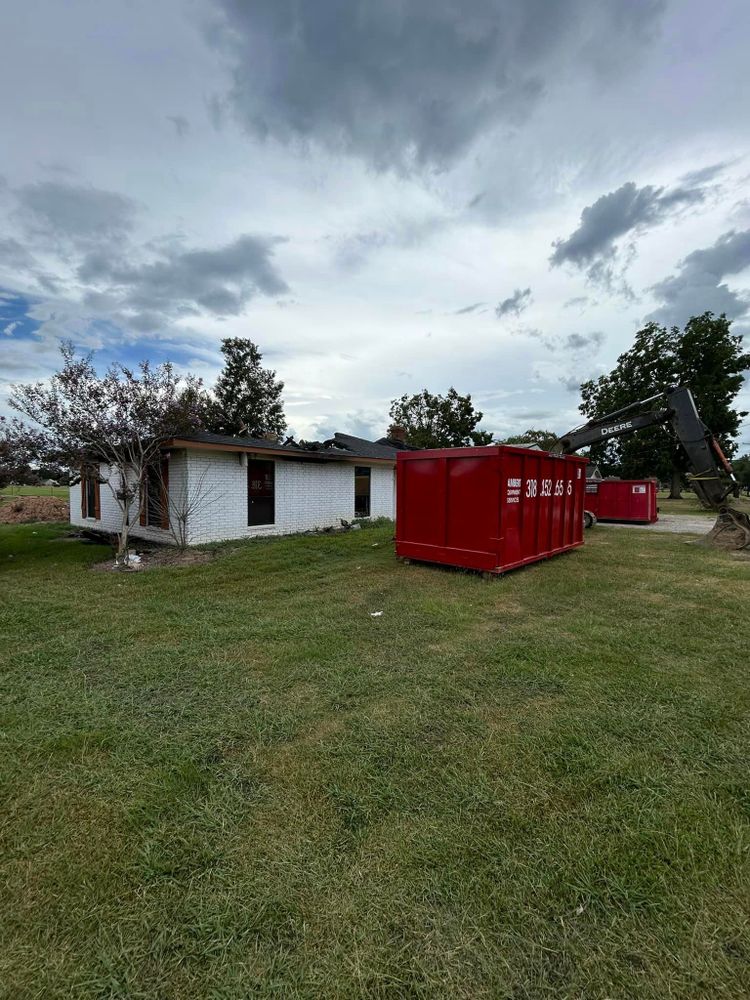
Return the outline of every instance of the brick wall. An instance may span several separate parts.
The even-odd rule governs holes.
[[[354,519],[354,462],[275,461],[275,520],[273,525],[248,526],[247,462],[243,454],[193,449],[172,452],[169,461],[169,482],[173,524],[176,510],[191,509],[188,527],[188,542],[194,544],[237,538],[285,534],[339,525],[341,519]],[[81,518],[80,483],[70,489],[71,524],[109,532],[119,532],[121,520],[120,511],[109,483],[100,486],[101,516],[99,520]],[[371,465],[371,517],[394,518],[395,469],[389,465]],[[174,539],[169,530],[139,525],[137,503],[131,508],[131,533],[132,537],[173,544]],[[109,478],[109,469],[101,466],[102,478]]]
[[[70,487],[70,524],[108,533],[120,533],[122,522],[122,514],[114,492],[119,487],[119,479],[113,470],[103,464],[99,466],[101,478],[107,481],[100,484],[100,519],[83,518],[81,514],[81,483]],[[183,451],[170,452],[169,463],[169,486],[171,503],[176,506],[184,502],[188,471],[187,454]],[[130,524],[130,534],[134,537],[162,543],[173,544],[175,540],[169,530],[156,527],[139,525],[139,504],[135,500],[131,505],[129,514]]]
[[[338,525],[341,519],[350,520],[354,519],[354,463],[275,460],[275,519],[273,525],[247,526],[247,465],[243,454],[194,450],[188,453],[188,474],[189,490],[199,480],[211,485],[212,493],[210,506],[191,520],[190,544],[236,538],[286,534]],[[394,471],[391,465],[373,465],[371,476],[371,517],[394,517]]]

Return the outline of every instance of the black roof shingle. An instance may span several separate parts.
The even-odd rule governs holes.
[[[196,432],[189,435],[180,435],[178,440],[206,445],[229,446],[244,450],[282,452],[287,452],[291,455],[313,455],[334,460],[355,457],[395,461],[397,449],[388,445],[372,442],[350,435],[336,433],[334,437],[321,443],[299,444],[292,440],[283,442],[245,436],[220,435],[207,432]]]

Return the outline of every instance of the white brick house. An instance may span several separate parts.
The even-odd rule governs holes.
[[[188,545],[239,538],[285,534],[337,526],[342,519],[350,521],[356,517],[395,517],[395,447],[386,439],[376,443],[338,433],[319,450],[255,439],[202,433],[164,443],[157,498],[133,503],[130,532],[132,537],[174,544],[174,528],[181,515],[185,520]],[[120,531],[121,513],[113,492],[118,487],[107,466],[100,465],[100,483],[88,478],[70,488],[70,520],[75,525],[110,533]]]

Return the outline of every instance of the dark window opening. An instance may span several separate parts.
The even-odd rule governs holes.
[[[371,467],[358,467],[355,467],[355,517],[360,518],[370,517],[371,481]]]
[[[147,502],[146,506],[147,516],[147,525],[152,526],[159,526],[161,522],[161,501],[162,489],[158,469],[150,469],[147,478]]]
[[[248,526],[255,526],[271,524],[275,523],[275,465],[274,461],[254,460],[248,460]]]
[[[97,480],[94,476],[86,476],[82,481],[83,498],[84,506],[83,516],[86,518],[98,519],[99,515],[99,484]]]
[[[165,529],[169,529],[169,495],[168,462],[165,458],[153,464],[148,468],[145,479],[145,487],[140,519],[141,525]]]

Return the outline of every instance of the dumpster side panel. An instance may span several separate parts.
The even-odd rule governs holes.
[[[420,460],[399,465],[397,472],[397,536],[412,543],[433,545],[441,543],[445,532],[445,459],[437,457],[427,457]]]
[[[498,502],[499,480],[497,459],[493,456],[462,456],[447,459],[447,472],[446,547],[450,549],[481,553],[489,557],[494,566],[498,523]]]
[[[603,480],[598,483],[598,509],[588,506],[589,510],[594,510],[600,520],[627,523],[653,523],[658,518],[657,509],[656,484],[655,480]]]
[[[484,448],[446,449],[400,454],[397,463],[397,506],[396,551],[399,556],[481,570],[494,570],[497,565],[497,514],[498,502],[497,447]]]
[[[586,460],[575,456],[555,456],[527,449],[499,446],[400,453],[397,460],[397,513],[396,548],[398,556],[499,573],[550,556],[582,544]]]
[[[584,473],[585,459],[559,457],[531,451],[520,453],[516,450],[506,452],[501,461],[502,479],[500,568],[506,570],[554,555],[583,543],[583,518],[585,479]]]

